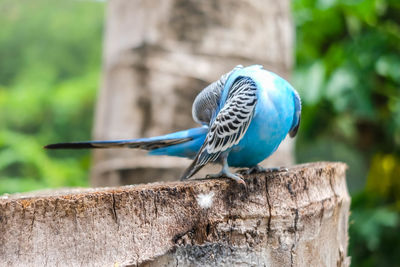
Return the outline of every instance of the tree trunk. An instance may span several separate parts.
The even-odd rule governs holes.
[[[97,105],[94,132],[94,139],[121,139],[145,137],[159,135],[196,126],[191,118],[191,105],[198,92],[206,86],[237,65],[263,64],[265,68],[272,70],[287,78],[292,64],[292,48],[293,30],[290,18],[290,0],[275,1],[271,0],[231,0],[221,1],[167,0],[163,1],[149,0],[114,0],[108,2],[108,10],[104,51],[103,74],[104,79]],[[175,179],[190,164],[190,160],[164,157],[147,157],[144,151],[124,150],[101,150],[94,153],[91,182],[95,186],[127,184],[147,182],[156,177],[161,177],[166,180]],[[272,166],[293,165],[292,148],[292,141],[287,140],[269,161]],[[213,170],[205,169],[199,176]]]
[[[222,179],[127,186],[115,188],[82,189],[21,195],[7,195],[0,197],[0,266],[7,266],[226,266],[349,266],[349,259],[347,255],[349,205],[350,201],[346,186],[345,175],[346,165],[339,163],[316,163],[296,166],[287,172],[263,173],[246,176],[247,189],[230,180]]]

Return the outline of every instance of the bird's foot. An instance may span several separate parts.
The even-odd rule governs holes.
[[[259,165],[257,165],[253,167],[248,168],[250,169],[245,170],[245,173],[248,175],[253,173],[257,173],[266,172],[269,170]]]
[[[228,171],[222,170],[222,171],[216,174],[210,174],[206,175],[206,177],[207,179],[212,178],[217,178],[224,177],[229,178],[235,180],[238,184],[242,184],[242,185],[246,186],[246,184],[244,180],[242,175],[237,173],[235,174]]]

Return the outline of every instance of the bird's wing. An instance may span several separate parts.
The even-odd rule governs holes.
[[[301,100],[299,95],[296,90],[293,89],[294,102],[295,110],[293,121],[291,128],[289,131],[289,136],[293,138],[294,137],[296,136],[300,123],[301,115]]]
[[[209,85],[200,92],[196,97],[193,103],[192,108],[192,114],[193,118],[197,123],[205,125],[209,125],[213,117],[218,110],[221,94],[224,88],[226,81],[231,73],[244,67],[241,65],[237,65],[234,69],[227,73],[221,76],[219,80],[216,81]]]
[[[230,88],[226,103],[219,112],[214,120],[211,124],[204,143],[193,162],[185,172],[181,179],[188,179],[209,162],[217,160],[221,153],[226,151],[235,145],[238,144],[246,132],[252,120],[257,102],[257,87],[254,81],[248,77],[238,77]]]

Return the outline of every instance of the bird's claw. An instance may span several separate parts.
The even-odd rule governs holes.
[[[234,180],[239,184],[241,184],[245,186],[246,186],[246,184],[244,180],[244,178],[241,174],[235,173],[237,174],[229,173],[229,175],[226,175],[226,177]]]
[[[245,171],[245,172],[247,175],[255,173],[267,172],[269,170],[259,165],[257,165],[255,166],[250,168],[246,170]]]
[[[229,178],[236,181],[238,184],[242,184],[242,185],[246,186],[246,184],[244,180],[244,177],[240,174],[236,173],[236,174],[229,172],[223,172],[222,170],[222,172],[215,174],[207,174],[206,177],[208,179],[217,178],[226,177],[224,178]]]

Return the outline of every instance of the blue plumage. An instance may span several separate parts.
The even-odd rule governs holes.
[[[263,69],[259,64],[247,67],[238,66],[202,91],[194,101],[192,113],[195,120],[204,126],[156,137],[139,139],[110,141],[96,141],[47,145],[46,148],[97,148],[120,147],[138,148],[149,150],[149,155],[164,155],[184,157],[195,159],[183,175],[181,179],[186,179],[192,176],[205,165],[212,162],[223,164],[222,172],[214,176],[223,176],[231,178],[243,184],[240,175],[229,172],[228,166],[239,167],[260,168],[256,165],[272,154],[288,134],[292,137],[296,135],[300,121],[301,109],[300,97],[294,88],[286,81],[278,75]]]
[[[164,155],[182,157],[193,159],[202,145],[206,136],[209,127],[203,126],[205,127],[194,128],[190,129],[159,137],[160,138],[179,138],[177,139],[189,137],[192,140],[179,144],[171,146],[167,146],[156,149],[149,151],[149,155]]]

